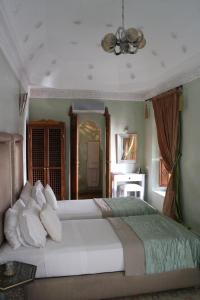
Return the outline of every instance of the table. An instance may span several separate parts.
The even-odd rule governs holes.
[[[7,276],[4,274],[6,269],[6,263],[1,265],[0,266],[0,300],[23,300],[25,299],[24,290],[22,285],[23,285],[33,280],[34,280],[37,267],[34,265],[24,263],[15,261],[13,262],[14,266],[15,274],[11,276]]]
[[[118,197],[118,185],[123,183],[124,184],[127,182],[132,183],[136,183],[140,184],[142,188],[141,195],[141,199],[144,199],[145,181],[145,174],[131,173],[123,173],[125,174],[119,173],[112,173],[112,197]]]

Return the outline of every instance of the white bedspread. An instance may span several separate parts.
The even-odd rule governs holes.
[[[102,218],[102,214],[100,208],[95,204],[94,200],[90,199],[85,199],[83,200],[64,200],[58,201],[58,207],[57,212],[58,216],[61,220],[80,219],[93,219]]]
[[[106,219],[91,219],[89,220],[70,220],[62,222],[63,230],[63,238],[61,243],[57,243],[49,239],[47,241],[46,248],[27,248],[23,246],[14,251],[6,242],[0,249],[0,264],[10,260],[20,261],[37,265],[36,278],[49,277],[53,277],[75,275],[120,271],[124,270],[123,248],[120,241],[109,223]]]

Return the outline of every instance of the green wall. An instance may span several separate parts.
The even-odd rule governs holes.
[[[183,86],[184,103],[184,107],[182,115],[182,130],[183,134],[182,143],[182,156],[181,160],[182,180],[182,198],[183,212],[184,218],[188,226],[192,227],[200,233],[200,181],[199,177],[200,163],[199,153],[200,145],[200,130],[199,126],[200,114],[200,78],[187,84]]]
[[[108,109],[111,116],[111,172],[132,172],[139,167],[144,168],[144,106],[143,102],[114,101],[105,101],[105,105],[109,108]],[[62,99],[53,100],[51,99],[30,99],[30,111],[29,118],[30,120],[51,119],[66,122],[66,174],[67,179],[66,186],[69,193],[69,149],[69,138],[70,134],[69,127],[69,119],[68,114],[69,108],[73,101]],[[123,133],[126,126],[128,126],[128,131],[131,133],[138,133],[138,145],[137,160],[136,164],[116,164],[116,133]],[[70,197],[68,193],[67,198]]]

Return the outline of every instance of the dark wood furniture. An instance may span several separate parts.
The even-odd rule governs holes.
[[[65,125],[63,122],[59,122],[50,120],[45,121],[33,121],[28,124],[28,179],[33,185],[37,180],[41,180],[44,185],[49,184],[52,188],[58,200],[62,199],[66,199],[66,193],[65,188],[66,184],[65,175]]]
[[[37,267],[35,265],[27,264],[20,262],[13,262],[14,275],[10,276],[6,276],[5,274],[6,268],[6,264],[4,264],[0,265],[0,299],[10,300],[11,299],[21,300],[25,299],[24,289],[23,291],[22,285],[31,281],[34,280]]]

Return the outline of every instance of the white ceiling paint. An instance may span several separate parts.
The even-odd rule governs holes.
[[[117,56],[104,52],[100,46],[101,40],[106,33],[115,31],[121,23],[121,0],[14,0],[0,0],[0,21],[3,25],[0,30],[0,46],[9,59],[19,78],[25,77],[31,88],[32,97],[72,98],[143,100],[200,76],[200,0],[125,0],[125,28],[131,27],[142,28],[147,44],[145,48],[140,50],[136,55],[123,55]]]

